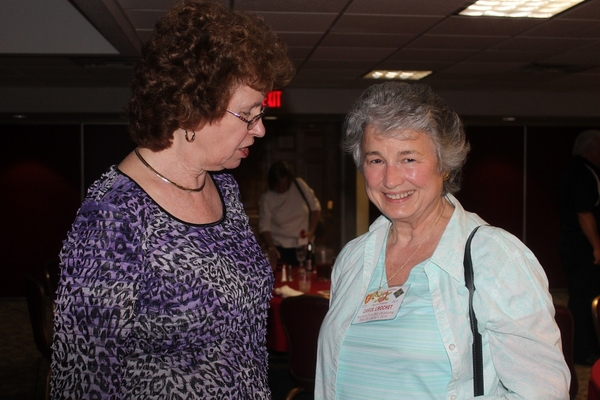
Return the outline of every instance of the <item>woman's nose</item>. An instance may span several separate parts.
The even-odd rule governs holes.
[[[259,138],[264,137],[266,133],[266,129],[263,123],[262,119],[257,122],[257,124],[248,132],[252,135]]]
[[[404,178],[401,169],[394,166],[387,166],[385,170],[383,182],[385,187],[390,188],[394,188],[401,184],[404,180]]]

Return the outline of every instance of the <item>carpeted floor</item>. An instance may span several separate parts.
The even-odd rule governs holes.
[[[36,349],[33,338],[26,302],[24,298],[0,298],[0,336],[3,340],[0,344],[0,400],[33,400],[44,399],[44,386],[48,364]],[[287,354],[271,354],[270,361],[269,381],[273,395],[273,400],[283,400],[287,391],[294,385],[287,369]],[[587,400],[587,392],[590,367],[576,365],[579,384],[579,389],[576,400]],[[553,293],[556,304],[566,304],[564,293]],[[296,397],[300,400],[309,400],[313,397],[309,394]]]

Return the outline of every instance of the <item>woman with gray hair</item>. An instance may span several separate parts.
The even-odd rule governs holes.
[[[320,331],[315,393],[315,399],[466,399],[474,396],[473,339],[469,315],[469,291],[465,285],[463,261],[467,239],[473,230],[487,223],[475,214],[465,211],[453,194],[459,190],[461,173],[469,148],[460,119],[428,86],[402,83],[385,83],[369,87],[356,102],[346,118],[344,147],[353,156],[359,170],[363,173],[368,197],[383,214],[370,227],[368,232],[347,244],[338,257],[332,272],[330,308]],[[512,235],[500,228],[485,226],[478,230],[471,245],[475,290],[472,302],[482,340],[484,391],[486,398],[523,399],[568,399],[570,373],[561,351],[560,332],[554,320],[554,310],[544,271],[531,251]]]

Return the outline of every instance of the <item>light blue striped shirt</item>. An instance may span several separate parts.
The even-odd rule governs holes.
[[[350,325],[341,348],[338,376],[338,397],[347,400],[362,399],[367,400],[376,399],[380,400],[406,398],[433,399],[445,399],[446,387],[451,375],[450,364],[444,348],[434,315],[432,301],[424,268],[427,260],[413,267],[405,285],[408,289],[397,315],[393,320],[375,321],[359,324],[354,323]],[[385,288],[385,256],[383,252],[369,286],[368,293],[378,290],[382,282]]]

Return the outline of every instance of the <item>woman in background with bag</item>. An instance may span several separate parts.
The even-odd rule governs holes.
[[[483,373],[483,394],[489,399],[568,399],[570,374],[561,350],[560,332],[554,320],[554,310],[545,273],[533,254],[516,238],[500,228],[481,226],[470,245],[475,289],[472,304],[477,320],[469,318],[469,291],[465,285],[463,261],[467,239],[474,228],[487,224],[478,215],[465,211],[453,194],[459,190],[461,171],[469,149],[460,119],[428,86],[402,83],[385,83],[369,87],[347,115],[344,146],[364,175],[368,197],[383,214],[370,227],[369,232],[348,243],[338,257],[332,272],[330,309],[321,327],[315,390],[315,399],[466,399],[482,392],[474,387],[475,370]],[[474,368],[471,319],[481,334],[483,365]]]
[[[288,164],[282,160],[271,165],[268,172],[268,182],[269,190],[261,196],[259,204],[259,232],[269,251],[276,253],[279,260],[293,266],[299,265],[296,255],[296,249],[314,240],[321,216],[321,205],[313,191],[303,179],[294,176]]]

